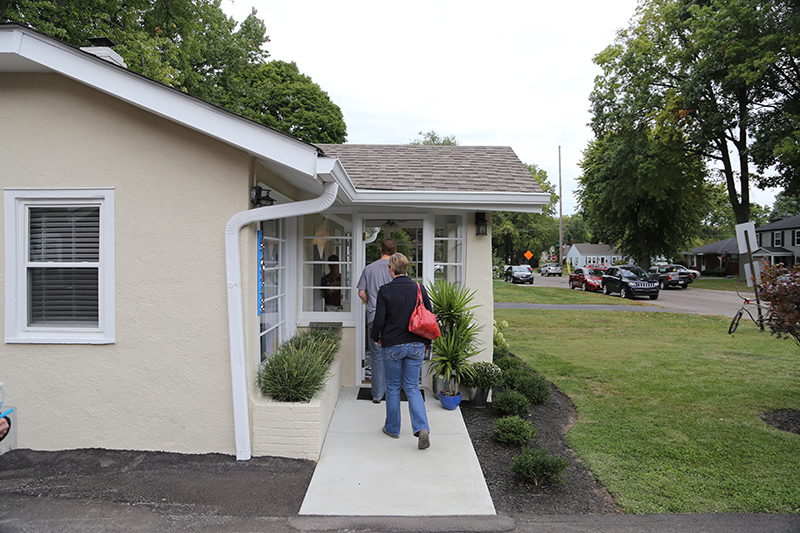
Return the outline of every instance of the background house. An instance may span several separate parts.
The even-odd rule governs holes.
[[[800,214],[756,228],[756,236],[760,250],[754,252],[754,256],[761,259],[765,262],[772,264],[782,263],[788,266],[793,266],[800,253]]]
[[[199,453],[226,453],[245,460],[254,454],[315,458],[321,446],[320,434],[304,436],[292,411],[276,414],[275,404],[255,389],[255,375],[262,358],[295,331],[321,323],[340,327],[343,343],[336,364],[336,386],[359,386],[363,381],[364,310],[354,286],[378,232],[402,231],[413,254],[414,276],[424,283],[437,277],[465,283],[476,291],[477,317],[485,326],[483,358],[491,359],[492,288],[491,273],[491,210],[539,212],[548,199],[510,148],[420,147],[314,146],[245,119],[32,30],[14,25],[0,25],[0,123],[3,129],[4,259],[4,342],[0,357],[7,402],[17,407],[18,446],[46,450],[92,447]],[[329,255],[336,255],[343,277],[341,310],[326,313],[321,298],[321,277],[330,265]],[[337,396],[335,390],[315,404],[322,436]],[[476,235],[476,219],[487,220],[487,235]],[[393,153],[394,168],[379,167]]]
[[[683,253],[687,267],[700,271],[704,275],[714,271],[718,271],[725,275],[733,275],[738,276],[739,272],[739,257],[737,239],[733,237],[691,249]]]
[[[587,265],[610,266],[623,260],[624,256],[614,248],[608,245],[604,244],[577,243],[571,245],[566,254],[566,261],[574,268],[583,267]]]

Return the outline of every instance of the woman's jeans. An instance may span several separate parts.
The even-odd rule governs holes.
[[[424,354],[424,343],[409,343],[384,348],[384,369],[386,380],[386,415],[385,428],[391,435],[399,435],[401,428],[401,386],[405,391],[407,396],[413,434],[417,435],[419,431],[424,430],[430,431],[428,423],[425,405],[419,386],[419,382]]]
[[[369,363],[371,367],[371,392],[374,400],[381,400],[386,392],[385,373],[383,366],[383,348],[372,340],[372,323],[368,323],[368,339],[369,345],[368,349],[370,357]]]

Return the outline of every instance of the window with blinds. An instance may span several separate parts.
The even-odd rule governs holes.
[[[4,200],[5,270],[5,343],[74,344],[109,344],[115,342],[114,188],[72,188],[50,189],[4,188],[3,193]]]
[[[80,326],[97,327],[99,319],[99,294],[100,206],[62,207],[38,207],[30,206],[28,214],[29,225],[28,254],[28,324],[32,326],[42,325],[53,326]]]

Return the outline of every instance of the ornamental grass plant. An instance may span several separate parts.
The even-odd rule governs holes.
[[[260,390],[277,401],[288,402],[309,402],[313,396],[324,388],[329,369],[340,346],[339,336],[331,330],[311,330],[300,332],[279,346],[275,352],[261,365],[257,377],[257,383]]]

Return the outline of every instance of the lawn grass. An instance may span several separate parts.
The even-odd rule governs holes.
[[[782,408],[800,409],[800,349],[791,341],[777,339],[750,327],[732,336],[727,334],[728,318],[684,314],[511,309],[495,311],[495,319],[509,322],[505,335],[514,353],[566,393],[576,405],[580,419],[568,434],[568,442],[592,472],[609,489],[626,513],[800,513],[800,436],[772,428],[759,418],[759,413]]]
[[[693,280],[691,287],[698,288],[716,290],[721,290],[734,291],[738,285],[741,291],[747,291],[752,292],[752,289],[747,287],[747,282],[741,282],[736,278],[703,277]]]
[[[625,300],[620,298],[608,296],[598,292],[585,292],[578,290],[569,290],[565,279],[564,288],[552,287],[540,287],[522,284],[514,284],[505,282],[501,280],[494,280],[494,302],[553,304],[585,304],[608,305],[645,305],[644,303],[633,300]]]

